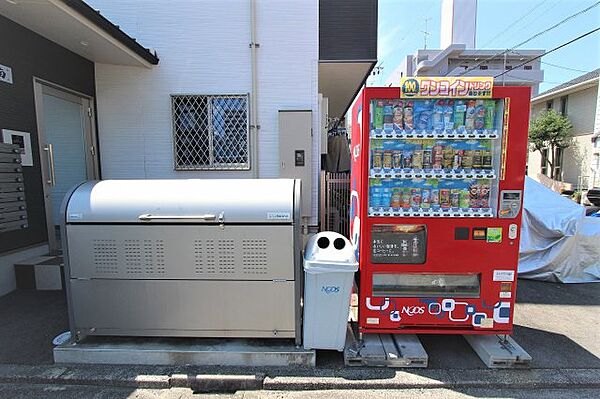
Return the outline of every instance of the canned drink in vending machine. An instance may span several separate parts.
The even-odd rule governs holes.
[[[376,101],[375,105],[374,116],[373,124],[375,129],[383,129],[384,117],[384,102],[380,100]]]
[[[388,184],[384,184],[383,188],[382,189],[382,193],[381,206],[385,208],[389,208],[390,207],[392,194],[391,189]]]
[[[432,151],[433,163],[433,169],[441,169],[443,166],[443,161],[444,157],[443,152],[443,147],[439,144],[434,146]]]
[[[399,101],[399,103],[395,106],[393,116],[393,121],[394,125],[400,129],[403,129],[403,112],[404,114],[403,105],[403,101]]]

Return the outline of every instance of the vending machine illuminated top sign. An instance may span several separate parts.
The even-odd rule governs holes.
[[[400,80],[400,98],[442,98],[446,97],[461,98],[492,98],[493,77],[407,77]]]

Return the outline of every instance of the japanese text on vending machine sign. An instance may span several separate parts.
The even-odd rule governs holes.
[[[400,98],[444,98],[448,97],[461,98],[492,98],[493,77],[407,77],[400,80]]]

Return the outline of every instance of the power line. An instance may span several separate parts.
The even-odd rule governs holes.
[[[555,64],[543,61],[541,61],[541,63],[550,66],[555,67],[561,69],[578,72],[584,73],[588,73],[592,71],[589,71],[573,68]]]
[[[543,0],[543,1],[539,3],[532,8],[526,13],[518,19],[505,28],[504,30],[500,32],[496,35],[490,40],[480,47],[484,48],[485,47],[507,32],[512,28],[538,8],[547,2],[549,0]]]
[[[516,45],[511,48],[495,54],[481,61],[474,66],[467,69],[457,76],[462,76],[469,72],[474,70],[484,63],[493,59],[499,56],[504,55],[515,50],[517,48],[552,30],[568,21],[577,16],[587,12],[593,8],[600,5],[600,0],[592,5],[576,13],[569,16],[550,27],[544,30],[537,33],[526,40]]]
[[[600,27],[598,27],[581,35],[552,49],[548,51],[543,54],[536,56],[517,65],[509,70],[507,70],[493,77],[497,78],[511,72],[514,69],[516,69],[530,62],[540,58],[545,55],[549,54],[559,49],[575,42],[600,30]]]

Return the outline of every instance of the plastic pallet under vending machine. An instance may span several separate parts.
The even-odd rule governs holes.
[[[528,127],[530,87],[494,87],[492,78],[441,78],[419,77],[402,79],[400,87],[364,88],[352,109],[351,236],[359,261],[359,333],[511,334],[514,307]]]

